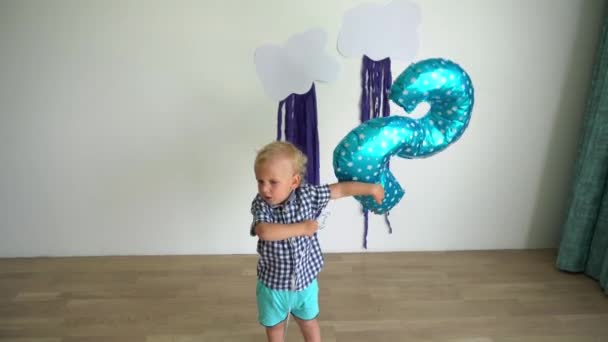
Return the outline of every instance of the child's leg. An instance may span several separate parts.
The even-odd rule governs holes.
[[[268,342],[284,342],[284,332],[285,322],[282,322],[272,327],[268,327],[267,326],[266,331]]]
[[[256,296],[258,311],[258,317],[259,323],[265,327],[267,337],[269,342],[283,342],[284,340],[285,321],[287,317],[289,309],[289,300],[290,296],[289,291],[277,290],[273,290],[265,286],[262,282],[258,280],[256,288]]]
[[[320,327],[317,319],[307,320],[303,320],[296,318],[295,319],[298,324],[306,342],[320,342],[321,340]]]
[[[296,304],[291,311],[299,327],[306,342],[320,342],[321,340],[319,323],[317,317],[319,315],[318,292],[318,283],[316,279],[303,291],[298,292],[297,297]]]

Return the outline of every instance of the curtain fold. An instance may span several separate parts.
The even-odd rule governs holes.
[[[593,73],[593,79],[584,119],[583,134],[576,163],[569,207],[564,224],[556,264],[557,268],[571,272],[582,272],[599,281],[600,285],[608,295],[608,15],[605,16]]]

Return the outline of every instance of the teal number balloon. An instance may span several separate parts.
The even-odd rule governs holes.
[[[385,200],[379,205],[369,196],[358,196],[354,197],[367,209],[378,214],[388,212],[404,197],[404,190],[388,167],[388,163],[391,157],[396,156],[409,159],[429,157],[444,150],[460,138],[468,126],[474,103],[474,89],[469,76],[457,63],[441,58],[425,60],[412,64],[403,71],[393,83],[390,92],[390,100],[402,107],[407,113],[411,113],[419,103],[426,102],[431,105],[427,114],[419,119],[395,115],[372,119],[363,123],[348,133],[335,148],[333,155],[334,172],[339,181],[357,181],[381,184],[385,190]]]

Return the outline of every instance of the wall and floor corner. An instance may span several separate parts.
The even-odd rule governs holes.
[[[243,254],[255,252],[255,239],[249,237],[249,206],[256,189],[251,167],[256,149],[275,137],[276,103],[267,99],[254,73],[253,50],[262,43],[281,43],[291,35],[315,27],[325,27],[334,46],[343,13],[360,1],[308,2],[269,0],[255,4],[251,2],[139,1],[40,2],[11,0],[0,2],[0,257],[27,256],[138,254]],[[423,160],[395,160],[390,166],[406,189],[405,199],[390,213],[394,232],[388,236],[382,217],[371,217],[368,251],[445,250],[556,247],[565,208],[604,5],[604,0],[514,1],[510,0],[453,2],[436,0],[419,2],[422,13],[418,59],[442,57],[456,61],[470,74],[476,89],[476,103],[471,124],[462,139],[437,156]],[[360,59],[343,59],[333,50],[342,65],[341,77],[333,84],[317,86],[322,182],[332,182],[331,155],[336,143],[358,123]],[[362,220],[356,200],[348,199],[330,204],[328,227],[319,234],[325,251],[361,251]],[[392,72],[396,77],[410,61],[392,61]]]

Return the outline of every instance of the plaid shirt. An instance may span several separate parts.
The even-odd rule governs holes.
[[[257,251],[260,256],[257,267],[258,278],[269,288],[277,290],[301,290],[307,287],[318,275],[324,262],[316,232],[312,237],[300,236],[278,241],[266,241],[259,239],[257,245]],[[316,220],[330,200],[330,192],[329,185],[315,186],[317,185],[304,184],[293,191],[287,201],[283,205],[272,206],[268,204],[258,195],[253,199],[251,210],[253,221],[250,234],[255,237],[254,227],[257,223],[262,222],[284,224],[298,223],[307,220]]]

